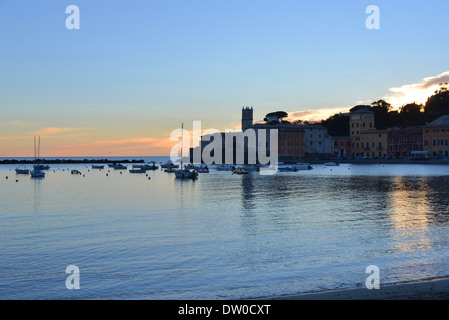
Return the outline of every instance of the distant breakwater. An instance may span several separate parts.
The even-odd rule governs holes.
[[[127,159],[119,160],[113,159],[115,160],[103,159],[43,159],[29,160],[7,159],[3,159],[5,160],[0,160],[0,164],[32,164],[36,163],[45,164],[88,164],[94,163],[95,164],[100,163],[98,164],[119,163],[144,163],[144,160],[137,160],[135,159],[131,160]]]

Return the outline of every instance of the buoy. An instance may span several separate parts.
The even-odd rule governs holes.
[[[108,176],[108,174],[105,175]]]
[[[148,177],[148,180],[152,179],[150,178],[152,177]]]
[[[18,182],[18,180],[15,181]]]
[[[6,176],[6,179],[8,179],[8,176]]]

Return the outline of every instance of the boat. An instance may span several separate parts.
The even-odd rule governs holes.
[[[218,166],[215,168],[219,171],[231,171],[235,170],[235,167],[232,165],[227,165],[223,164]]]
[[[28,169],[21,169],[20,166],[19,167],[15,169],[17,175],[18,174],[29,174],[30,170]]]
[[[30,171],[30,174],[32,178],[44,178],[45,176],[45,172],[40,169],[40,165],[35,162],[39,159],[40,147],[40,136],[39,138],[38,149],[36,149],[36,137],[34,137],[34,156],[35,160],[34,170]]]
[[[339,166],[339,164],[335,162],[327,162],[329,163],[324,163],[325,166]]]
[[[247,171],[241,167],[236,168],[234,171],[233,169],[233,174],[248,174],[248,171]]]
[[[172,169],[175,168],[179,168],[179,165],[175,165],[172,161],[169,161],[165,163],[160,165],[161,169],[166,169],[171,167]]]
[[[129,172],[132,173],[146,173],[146,170],[142,168],[132,168],[134,169],[130,169]]]
[[[175,176],[177,178],[186,179],[190,179],[194,180],[198,178],[198,172],[194,169],[176,169],[178,170],[174,170]]]
[[[104,169],[104,165],[92,165],[92,169]]]
[[[207,166],[201,166],[197,169],[195,169],[199,172],[197,173],[209,173],[209,170]]]
[[[149,170],[154,170],[158,169],[158,166],[154,163],[156,162],[151,162],[150,164],[146,164],[142,166],[142,169]]]
[[[173,173],[174,171],[172,167],[169,167],[165,169],[164,172]]]
[[[114,164],[113,163],[112,168],[119,170],[127,169],[127,166],[120,164]]]
[[[82,173],[78,170],[74,169],[75,170],[71,170],[71,174],[80,174]]]
[[[173,171],[175,173],[175,177],[179,179],[190,179],[194,180],[198,178],[198,171],[194,169],[184,168],[183,167],[182,157],[183,143],[183,138],[181,141],[181,161],[180,168]],[[182,131],[183,129],[183,123],[182,125]]]
[[[299,170],[312,170],[313,168],[310,164],[306,163],[301,163],[294,166]]]
[[[34,170],[30,171],[30,173],[31,177],[36,178],[41,178],[45,177],[45,172],[44,172],[41,170]]]
[[[299,170],[297,167],[293,166],[289,166],[285,167],[278,167],[278,170],[281,172],[295,172]]]

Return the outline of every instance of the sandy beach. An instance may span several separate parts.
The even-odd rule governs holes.
[[[340,290],[312,293],[308,294],[290,295],[275,297],[268,297],[267,300],[449,300],[449,278],[439,278],[437,279],[433,279],[395,284],[381,285],[379,289],[371,289],[361,288]]]

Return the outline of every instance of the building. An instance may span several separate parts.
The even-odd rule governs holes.
[[[267,150],[271,150],[268,144],[270,130],[275,129],[278,131],[278,160],[281,162],[297,162],[303,160],[305,155],[305,137],[304,139],[305,132],[303,126],[297,125],[282,121],[274,116],[271,116],[267,123],[259,123],[253,124],[253,109],[247,107],[242,109],[242,131],[249,129],[254,129],[259,137],[258,130],[266,130],[267,134]]]
[[[414,127],[396,128],[389,129],[388,138],[388,153],[389,157],[396,158],[411,158],[415,158],[421,153],[416,153],[415,151],[423,152],[423,128],[419,126]]]
[[[357,157],[387,157],[388,149],[388,130],[376,130],[374,123],[374,112],[364,109],[360,109],[350,113],[350,132],[352,156]]]
[[[423,151],[428,151],[432,157],[449,157],[449,146],[448,142],[449,138],[449,115],[446,115],[439,118],[427,125],[423,126]]]
[[[271,117],[269,123],[253,123],[253,107],[243,107],[242,112],[241,125],[242,129],[240,132],[236,132],[234,137],[223,132],[219,133],[215,138],[220,138],[221,156],[217,156],[217,160],[224,164],[236,164],[261,163],[259,157],[259,142],[261,137],[265,137],[265,150],[260,150],[263,155],[264,151],[266,156],[271,155],[270,135],[272,129],[277,129],[277,150],[278,154],[277,161],[282,162],[296,162],[304,160],[304,130],[303,126],[293,124],[285,122],[277,118]],[[202,136],[198,149],[190,148],[190,158],[191,162],[197,162],[195,155],[203,155],[204,151],[209,152],[211,145],[214,141],[214,135]],[[243,161],[239,160],[235,155],[242,149],[243,149]],[[232,157],[226,158],[226,151],[232,151]],[[211,156],[215,156],[215,149],[213,149]],[[253,154],[258,154],[254,162]],[[237,140],[242,143],[237,146]],[[255,136],[255,141],[251,138]],[[204,158],[200,160],[204,163]],[[250,138],[253,142],[249,142]],[[263,147],[263,140],[261,144]]]
[[[319,157],[327,157],[333,153],[332,138],[328,133],[327,128],[321,125],[301,125],[304,131],[304,150],[306,159],[311,159]]]
[[[351,157],[352,155],[352,150],[351,146],[352,144],[351,137],[344,137],[346,136],[338,137],[334,137],[336,136],[332,137],[333,155],[340,158]]]

